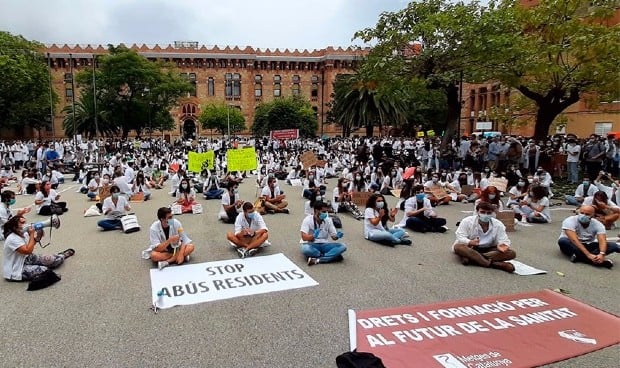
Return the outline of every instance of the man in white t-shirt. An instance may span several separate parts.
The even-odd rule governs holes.
[[[570,257],[570,262],[582,262],[591,264],[597,266],[605,267],[609,269],[613,267],[613,262],[605,257],[608,254],[615,252],[620,252],[620,248],[616,242],[607,242],[605,227],[601,222],[593,218],[595,214],[595,207],[588,205],[584,205],[579,208],[579,214],[566,218],[562,224],[562,231],[558,240],[558,244],[562,253]]]
[[[240,258],[244,258],[248,256],[253,256],[258,252],[259,248],[269,245],[268,240],[268,229],[262,217],[255,209],[251,202],[245,202],[242,207],[243,212],[239,213],[235,221],[233,232],[228,232],[226,236],[230,243],[236,248]]]
[[[575,138],[569,138],[565,151],[567,154],[567,167],[568,179],[569,183],[574,184],[578,184],[578,168],[579,158],[581,150],[581,146],[577,144]]]
[[[261,196],[264,202],[264,207],[268,212],[277,213],[284,213],[288,214],[289,210],[286,208],[289,203],[285,200],[286,196],[282,194],[280,188],[276,184],[276,177],[269,177],[267,183],[268,185],[261,190]]]
[[[330,240],[336,240],[342,238],[343,234],[341,231],[337,231],[333,223],[328,214],[329,210],[329,205],[321,201],[317,201],[314,205],[314,210],[313,214],[306,216],[302,222],[300,230],[301,236],[301,248],[302,254],[307,257],[308,265],[315,265],[321,263],[328,263],[341,260],[343,259],[341,254],[346,251],[346,247],[343,243],[330,242]]]

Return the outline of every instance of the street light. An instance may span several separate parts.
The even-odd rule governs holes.
[[[227,122],[228,138],[230,141],[230,106],[231,105],[227,104]]]

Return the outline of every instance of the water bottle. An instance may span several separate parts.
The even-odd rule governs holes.
[[[156,305],[157,307],[161,307],[162,306],[164,301],[164,297],[165,293],[164,294],[164,289],[163,289],[157,292],[157,300]]]

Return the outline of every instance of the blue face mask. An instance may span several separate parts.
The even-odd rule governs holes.
[[[16,203],[16,199],[15,198],[11,198],[9,202],[9,205],[14,205]]]
[[[579,214],[578,217],[578,222],[583,225],[587,225],[589,224],[591,220],[590,217],[584,214]]]
[[[171,219],[167,219],[167,222],[168,226],[172,226],[173,225],[173,221],[175,220]]]
[[[420,193],[416,194],[416,197],[417,201],[422,201],[426,198],[426,194],[424,193]]]
[[[490,220],[492,216],[493,215],[487,214],[480,214],[478,215],[481,222],[488,223]]]
[[[385,203],[383,202],[376,202],[376,206],[379,210],[380,209],[384,208]]]
[[[253,212],[251,213],[247,213],[247,217],[251,220],[255,218],[255,213]]]
[[[325,220],[328,218],[328,213],[321,212],[319,215],[320,220],[324,221]]]

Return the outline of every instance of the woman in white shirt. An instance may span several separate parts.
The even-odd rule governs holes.
[[[36,232],[33,226],[26,226],[26,220],[23,216],[17,215],[11,218],[3,227],[3,233],[6,239],[4,243],[3,254],[3,277],[8,280],[19,281],[26,281],[31,280],[44,273],[49,269],[53,269],[58,267],[63,263],[65,259],[74,255],[75,251],[72,249],[68,249],[61,253],[53,255],[38,255],[33,253],[36,242]]]
[[[148,182],[145,178],[145,176],[142,172],[138,172],[133,184],[132,191],[134,195],[139,193],[143,193],[144,198],[144,202],[145,201],[149,200],[151,195],[151,190],[150,192],[151,187]]]
[[[54,214],[60,215],[68,210],[66,202],[59,202],[60,196],[55,190],[51,188],[51,183],[44,181],[41,185],[40,189],[35,196],[35,204],[37,207],[37,213],[41,215],[48,216]]]
[[[521,216],[526,219],[527,222],[534,223],[547,223],[551,222],[551,218],[549,208],[549,198],[545,195],[546,191],[544,187],[537,185],[531,186],[528,194],[523,201],[521,201],[519,206],[514,206],[513,208],[516,214]]]
[[[387,221],[395,221],[395,216],[399,209],[388,209],[383,194],[375,193],[367,200],[366,207],[364,214],[364,237],[369,240],[383,245],[394,246],[398,244],[410,245],[413,243],[408,239],[403,239],[406,233],[402,230],[397,228],[387,229]]]
[[[187,178],[180,179],[179,187],[177,191],[177,204],[181,205],[182,209],[182,213],[192,213],[192,206],[197,204],[196,200],[196,195],[195,190],[191,187]]]

